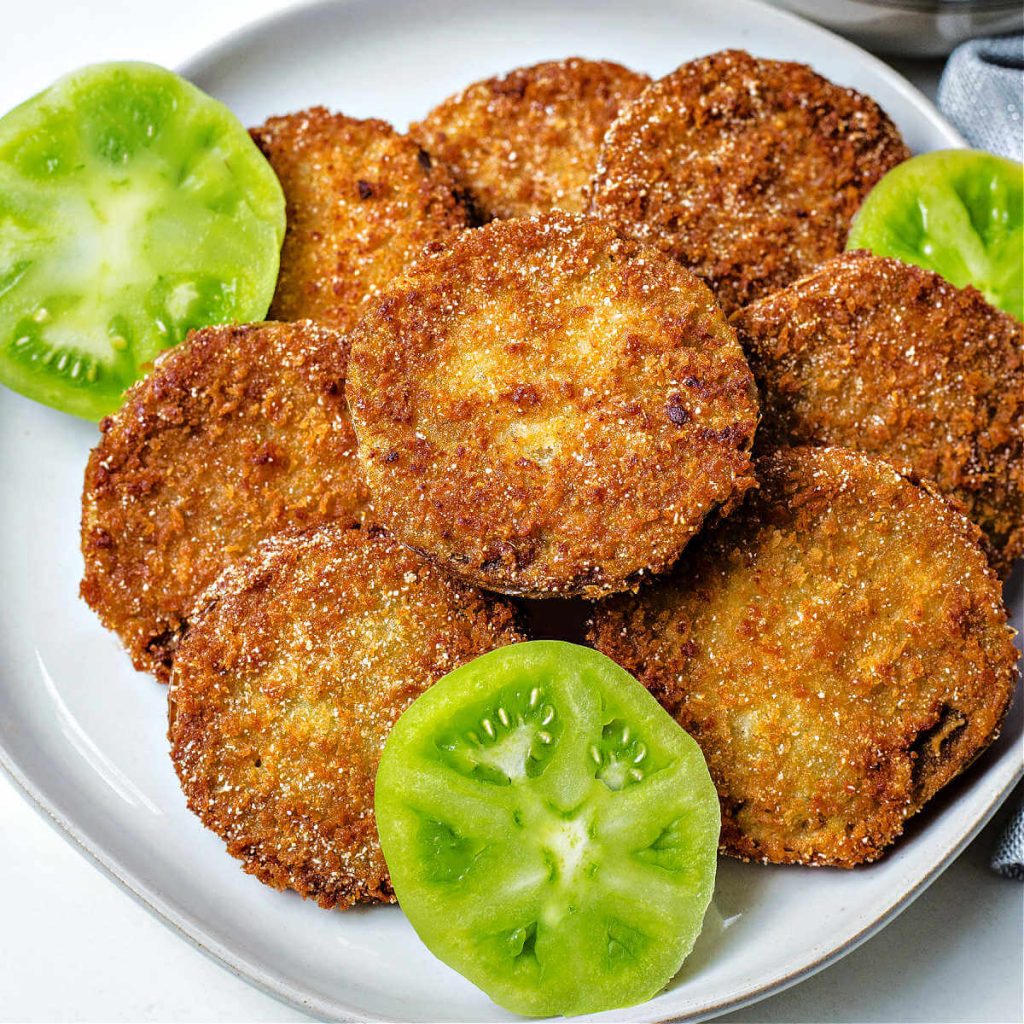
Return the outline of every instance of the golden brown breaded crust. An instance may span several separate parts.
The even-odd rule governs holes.
[[[307,323],[206,327],[160,357],[150,375],[128,390],[120,411],[101,422],[102,437],[88,460],[83,493],[82,550],[86,567],[80,593],[106,626],[119,634],[138,670],[148,670],[166,682],[175,645],[195,599],[231,561],[249,552],[257,542],[283,528],[313,525],[336,519],[349,523],[359,520],[369,496],[355,457],[355,439],[344,398],[347,345],[339,333]]]
[[[859,251],[829,260],[811,275],[737,313],[733,320],[761,390],[763,419],[757,443],[843,445],[876,454],[934,481],[940,489],[956,498],[987,535],[997,570],[1005,575],[1024,550],[1024,324],[990,306],[974,288],[958,289],[932,272]]]
[[[359,319],[365,302],[391,281],[424,245],[468,224],[467,207],[450,174],[415,143],[381,120],[358,120],[317,107],[272,119],[250,132],[279,178],[286,198],[287,226],[277,287],[269,316],[286,321],[308,318],[347,332]]]
[[[571,58],[518,69],[501,76],[475,83],[433,109],[421,123],[410,125],[410,134],[450,167],[461,183],[470,190],[480,210],[487,218],[523,217],[558,209],[582,213],[586,205],[585,190],[595,170],[602,138],[619,111],[651,81],[648,76],[611,62]]]
[[[557,211],[535,219],[496,221],[432,248],[353,331],[349,401],[376,512],[397,537],[464,580],[503,592],[537,596],[606,593],[634,587],[640,575],[672,563],[711,510],[734,502],[753,481],[749,454],[757,417],[756,388],[737,341],[707,289],[696,278],[651,248],[620,238],[605,224]]]
[[[848,867],[876,859],[903,831],[904,822],[994,740],[1014,692],[1017,656],[997,581],[979,546],[980,532],[942,496],[903,477],[882,460],[841,448],[783,448],[758,460],[761,488],[685,557],[676,573],[636,595],[597,605],[590,640],[641,680],[701,745],[722,800],[722,850],[744,859]]]
[[[741,51],[723,51],[684,65],[646,89],[616,120],[605,139],[594,183],[590,212],[611,222],[624,233],[658,246],[708,282],[727,313],[790,283],[843,249],[851,220],[868,191],[890,169],[910,155],[896,128],[876,103],[852,90],[833,84],[801,64],[756,59]]]
[[[291,888],[329,909],[366,901],[395,901],[378,840],[373,809],[375,775],[387,733],[404,708],[441,676],[485,651],[520,640],[508,605],[456,584],[376,530],[341,527],[333,523],[304,533],[279,535],[263,543],[250,558],[231,567],[203,598],[203,609],[179,648],[169,691],[169,735],[172,757],[190,808],[223,839],[244,870],[277,889]]]

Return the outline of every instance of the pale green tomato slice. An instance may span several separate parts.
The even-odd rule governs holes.
[[[602,653],[556,640],[505,646],[450,673],[416,700],[397,722],[387,741],[376,782],[376,814],[381,843],[400,905],[428,948],[509,1010],[528,1015],[580,1014],[636,1004],[657,994],[675,974],[696,940],[713,890],[720,821],[718,798],[699,747],[637,681]]]
[[[79,416],[95,419],[116,408],[124,391],[160,351],[181,341],[190,329],[210,324],[263,319],[273,295],[285,225],[283,196],[276,176],[241,124],[227,108],[169,70],[139,62],[94,65],[70,74],[0,119],[0,381],[28,397]]]
[[[973,285],[995,306],[1024,320],[1024,165],[980,151],[944,149],[915,157],[890,170],[869,193],[856,217],[848,237],[847,249],[867,249],[878,255],[892,257],[934,271],[958,287]]]

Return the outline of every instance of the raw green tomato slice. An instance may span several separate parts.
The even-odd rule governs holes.
[[[381,843],[399,903],[427,948],[508,1009],[525,1015],[580,1014],[636,1004],[655,995],[672,978],[696,940],[713,890],[720,819],[717,795],[699,747],[629,673],[595,650],[557,641],[536,641],[497,649],[450,673],[415,701],[398,720],[387,741],[376,780],[376,814]]]
[[[919,155],[891,169],[867,196],[852,225],[846,249],[866,249],[932,270],[958,287],[973,285],[994,305],[1024,320],[1024,165],[980,151],[946,150]]]
[[[93,65],[68,76],[0,118],[0,381],[28,397],[79,416],[95,419],[117,407],[123,392],[161,350],[180,342],[189,329],[210,324],[263,319],[273,295],[285,225],[283,196],[276,175],[230,110],[172,72],[142,62]]]

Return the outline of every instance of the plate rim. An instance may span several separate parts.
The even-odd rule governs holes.
[[[56,833],[164,926],[221,967],[274,998],[305,1013],[348,1023],[371,1019],[385,1022],[392,1019],[378,1014],[358,1016],[335,1001],[307,993],[274,972],[218,941],[189,914],[181,911],[119,863],[101,844],[93,841],[21,769],[0,738],[0,773],[10,780],[14,789]],[[931,857],[929,870],[911,887],[892,900],[876,918],[838,946],[739,995],[729,997],[690,1014],[655,1018],[658,1024],[703,1021],[752,1004],[788,988],[830,966],[881,930],[923,893],[981,831],[1024,776],[1024,760],[1022,756],[967,830],[958,833],[937,856]],[[801,16],[757,0],[732,0],[732,4],[772,16],[781,27],[791,23],[818,36],[824,43],[867,66],[918,113],[944,135],[950,147],[966,147],[964,139],[922,92],[883,60],[837,34]],[[245,22],[200,49],[175,69],[188,78],[199,76],[226,51],[243,46],[279,24],[352,4],[358,0],[312,0],[298,3]]]
[[[796,13],[763,0],[730,0],[734,5],[769,14],[782,24],[799,25],[802,31],[809,31],[828,41],[830,45],[866,64],[920,113],[945,134],[951,147],[970,148],[963,136],[927,97],[902,74],[884,60],[835,32]],[[307,0],[254,19],[201,48],[174,69],[189,80],[204,73],[206,67],[215,63],[221,50],[246,44],[248,37],[256,37],[279,22],[299,17],[313,17],[318,13],[353,4],[359,0]],[[389,0],[377,0],[385,4]],[[482,4],[489,0],[477,0]]]
[[[51,828],[86,860],[164,926],[214,962],[242,980],[287,1005],[325,1020],[354,1024],[367,1020],[387,1022],[396,1020],[383,1015],[353,1015],[350,1010],[340,1013],[338,1003],[304,993],[279,975],[258,966],[215,939],[189,915],[179,911],[122,867],[48,800],[18,766],[0,740],[0,773],[12,782],[14,790]],[[985,827],[1024,776],[1024,758],[1021,759],[1002,788],[997,789],[970,828],[956,836],[918,882],[886,907],[874,920],[830,952],[774,978],[740,996],[728,998],[691,1014],[654,1018],[650,1024],[695,1024],[756,1003],[820,972],[847,955],[884,928],[926,891]],[[1024,754],[1024,738],[1017,745]]]

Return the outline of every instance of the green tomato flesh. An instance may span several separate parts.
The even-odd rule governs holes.
[[[1024,320],[1024,165],[983,152],[967,150],[946,150],[919,155],[892,169],[870,192],[853,222],[846,249],[866,249],[932,270],[958,287],[973,285],[995,306]]]
[[[122,394],[160,351],[179,342],[190,329],[216,323],[258,320],[265,315],[274,291],[285,225],[283,193],[273,171],[235,116],[225,107],[170,71],[140,62],[94,65],[69,75],[0,119],[0,381],[24,395],[76,415],[96,419],[118,407]]]
[[[450,673],[415,701],[396,723],[385,747],[376,782],[376,814],[381,843],[399,903],[426,946],[507,1009],[527,1015],[578,1014],[632,1005],[654,996],[670,980],[694,945],[713,891],[720,820],[718,798],[699,747],[636,680],[607,657],[591,649],[556,641],[536,641],[497,649]]]

